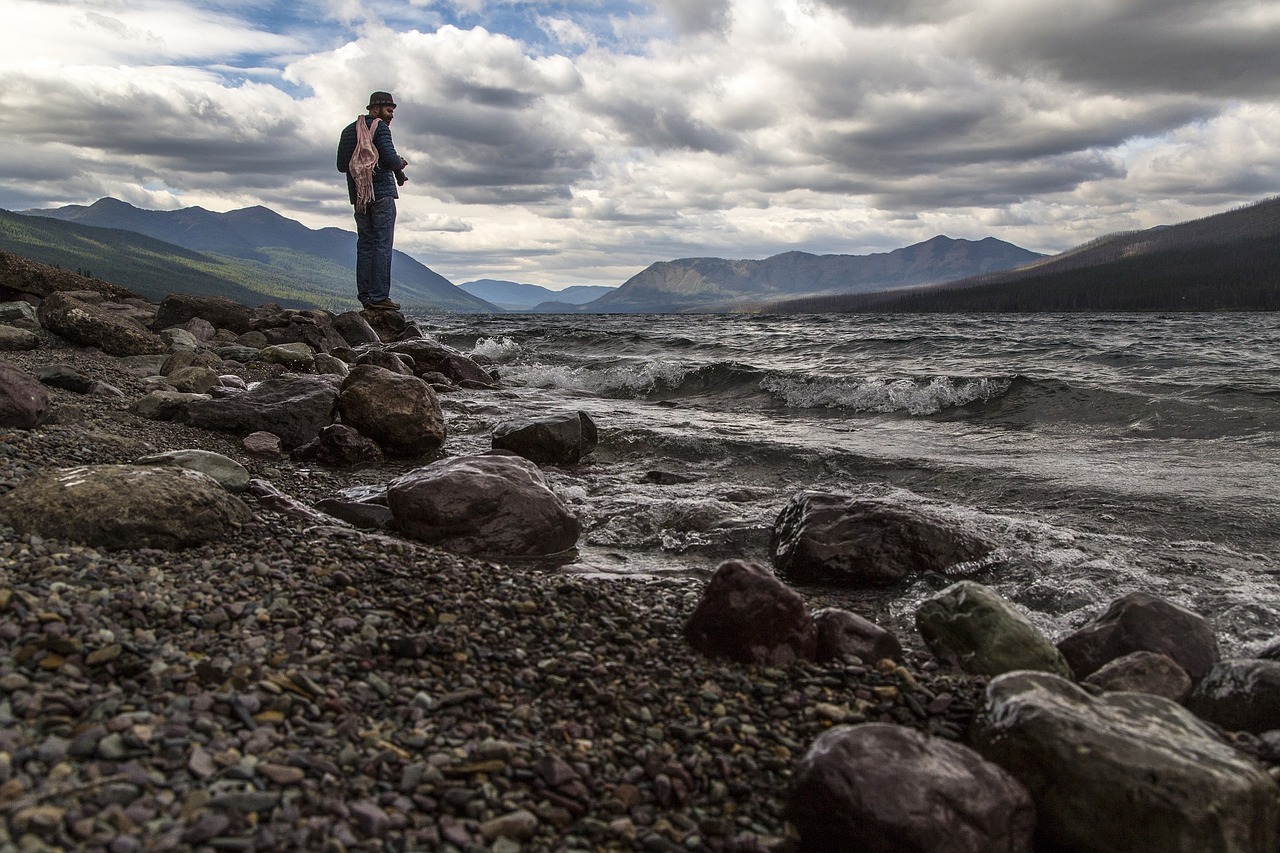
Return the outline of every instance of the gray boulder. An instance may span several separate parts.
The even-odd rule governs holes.
[[[1221,740],[1209,726],[1172,701],[1142,693],[1107,693],[1097,698],[1064,679],[1043,673],[1013,672],[994,679],[988,687],[985,705],[970,734],[977,751],[1009,772],[1027,788],[1036,804],[1038,840],[1048,849],[1067,851],[1124,851],[1128,853],[1274,853],[1280,824],[1280,791],[1262,767]]]
[[[1117,599],[1096,619],[1058,642],[1058,646],[1079,678],[1086,677],[1109,661],[1136,651],[1152,651],[1166,654],[1179,664],[1194,681],[1200,679],[1220,656],[1216,637],[1211,623],[1202,615],[1146,592],[1136,591]]]
[[[316,439],[295,449],[291,456],[297,460],[314,462],[335,467],[352,467],[379,462],[383,459],[383,452],[373,440],[362,435],[354,428],[345,424],[332,424],[321,429]]]
[[[31,534],[111,548],[182,548],[226,537],[251,517],[246,505],[207,475],[183,468],[130,465],[95,465],[49,471],[27,478],[0,498],[0,516],[22,535]]]
[[[959,565],[981,560],[993,550],[992,544],[922,510],[871,498],[807,491],[794,496],[775,520],[770,546],[773,563],[781,576],[797,582],[830,583],[860,587],[892,584],[926,571],[945,573]]]
[[[224,297],[183,294],[170,294],[158,306],[153,326],[160,329],[187,324],[192,318],[201,318],[218,329],[226,329],[240,335],[251,330],[252,314],[250,309]]]
[[[70,342],[80,345],[95,347],[113,356],[127,356],[164,353],[167,348],[165,342],[131,318],[113,312],[101,305],[82,300],[68,292],[59,291],[45,297],[38,310],[40,321],[45,328]]]
[[[389,343],[401,340],[409,331],[409,325],[402,312],[376,309],[366,309],[358,313],[376,334],[381,342]]]
[[[360,312],[350,311],[336,315],[332,322],[333,328],[345,341],[348,345],[354,347],[368,343],[378,343],[382,340]]]
[[[87,374],[71,365],[65,364],[48,364],[36,368],[35,375],[41,384],[59,388],[78,394],[87,394],[94,390],[97,381]]]
[[[454,383],[462,387],[490,387],[494,385],[493,378],[473,359],[448,346],[426,339],[414,339],[393,344],[388,349],[392,352],[409,355],[412,359],[412,365],[415,375],[421,376],[433,372],[441,373]]]
[[[46,421],[50,415],[51,403],[47,392],[37,379],[10,362],[0,360],[0,428],[33,429]]]
[[[292,371],[301,372],[308,372],[314,368],[314,351],[305,343],[295,342],[280,344],[269,344],[258,352],[257,359],[265,363],[281,365]]]
[[[177,392],[200,394],[206,394],[213,388],[221,385],[221,378],[217,369],[195,365],[181,368],[167,375],[167,381]]]
[[[1253,659],[1232,659],[1216,662],[1195,687],[1186,702],[1188,708],[1202,718],[1232,731],[1248,731],[1256,734],[1280,728],[1280,661]]]
[[[195,401],[212,399],[209,395],[168,390],[154,390],[136,400],[128,406],[128,411],[136,416],[152,420],[169,421],[185,416],[187,405]]]
[[[1032,853],[1036,810],[1026,789],[1014,777],[966,746],[928,736],[903,726],[881,723],[834,727],[819,736],[796,767],[787,797],[785,817],[797,827],[804,849],[877,853]]]
[[[339,403],[342,421],[377,443],[388,455],[409,458],[418,457],[438,450],[444,443],[447,433],[442,411],[438,399],[429,385],[415,376],[398,374],[374,365],[357,365],[342,382]]]
[[[989,588],[973,581],[960,581],[921,603],[916,616],[917,628],[929,647],[939,658],[958,665],[967,672],[982,675],[996,675],[1014,670],[1039,670],[1069,678],[1073,675],[1066,661],[1050,641],[1016,608]]]
[[[247,490],[250,477],[249,472],[243,465],[224,455],[215,452],[196,449],[182,449],[140,457],[134,463],[140,465],[158,465],[179,467],[204,474],[214,479],[224,488],[232,492],[242,492]]]
[[[32,331],[5,324],[0,324],[0,351],[25,351],[38,348],[40,344],[39,337]]]
[[[37,311],[33,305],[24,301],[13,301],[11,302],[0,302],[0,323],[28,331],[35,331],[40,328]]]
[[[370,350],[357,356],[355,364],[360,365],[369,365],[381,367],[397,374],[406,375],[415,375],[412,366],[413,361],[412,357],[381,350]]]
[[[900,660],[903,655],[903,648],[898,638],[891,632],[863,617],[846,610],[834,608],[826,608],[813,613],[813,620],[817,633],[816,661],[822,662],[855,658],[869,664],[886,658]]]
[[[206,367],[217,370],[221,370],[223,363],[222,358],[212,352],[205,350],[177,350],[167,356],[160,368],[160,375],[168,376],[179,370],[190,367]]]
[[[521,419],[500,423],[493,429],[492,448],[509,450],[536,463],[561,465],[574,464],[593,451],[598,442],[598,431],[592,419],[584,412],[560,414],[533,419]]]
[[[1125,691],[1147,693],[1180,702],[1191,690],[1192,682],[1189,676],[1177,662],[1163,653],[1140,651],[1111,660],[1082,681],[1109,691]]]
[[[387,498],[398,529],[408,536],[457,553],[504,557],[546,556],[567,550],[575,546],[580,529],[579,522],[549,487],[536,465],[519,457],[503,455],[453,457],[406,473],[389,484]]]
[[[684,627],[685,640],[697,651],[708,656],[761,665],[776,665],[815,659],[817,639],[816,630],[802,597],[784,584],[767,568],[748,561],[730,560],[720,564],[709,581],[698,604]]]
[[[278,436],[286,449],[291,449],[314,439],[322,428],[334,422],[337,409],[338,390],[329,378],[316,376],[291,375],[266,380],[248,390],[213,399],[193,401],[186,406],[186,421],[196,426],[245,436],[256,431],[271,432]]]

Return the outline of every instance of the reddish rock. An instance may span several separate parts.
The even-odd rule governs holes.
[[[1182,700],[1192,688],[1192,682],[1185,670],[1166,654],[1146,651],[1140,651],[1112,660],[1087,677],[1084,681],[1108,691],[1122,691],[1146,693],[1167,698],[1176,702]]]
[[[814,659],[817,645],[817,632],[803,598],[784,584],[765,567],[748,561],[732,560],[721,564],[712,576],[696,608],[684,628],[684,636],[693,648],[705,655],[760,665],[774,665]]]
[[[0,428],[34,429],[48,419],[50,412],[50,399],[47,392],[36,378],[9,362],[0,360]]]
[[[885,658],[900,660],[903,654],[902,644],[893,633],[858,615],[842,609],[828,608],[813,613],[813,621],[817,631],[817,646],[816,659],[820,662],[856,657],[865,663],[872,663]]]
[[[1117,599],[1095,620],[1058,642],[1058,647],[1070,665],[1077,678],[1085,678],[1110,661],[1136,651],[1160,652],[1168,655],[1183,668],[1193,681],[1198,681],[1221,656],[1212,625],[1206,618],[1190,610],[1146,592],[1137,591]]]

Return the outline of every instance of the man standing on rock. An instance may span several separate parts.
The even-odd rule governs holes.
[[[350,201],[354,205],[357,230],[356,278],[358,298],[365,309],[398,310],[401,306],[390,299],[391,270],[398,187],[406,181],[403,170],[409,163],[396,152],[389,127],[397,105],[389,92],[375,91],[370,96],[366,114],[342,130],[337,151],[337,170],[346,174]]]

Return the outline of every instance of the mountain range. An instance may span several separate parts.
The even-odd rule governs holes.
[[[952,280],[1029,263],[1045,256],[994,238],[973,241],[937,236],[927,241],[886,253],[863,255],[818,255],[794,251],[759,260],[728,260],[717,258],[691,258],[653,264],[612,292],[584,306],[581,310],[604,313],[644,312],[649,313],[741,309],[745,303],[762,303],[802,295],[868,292]]]
[[[134,232],[224,262],[231,258],[248,264],[248,271],[275,283],[275,287],[259,289],[265,298],[281,299],[280,290],[286,290],[285,299],[306,300],[325,308],[356,306],[354,275],[356,234],[337,228],[311,229],[260,205],[219,214],[196,206],[172,211],[145,210],[112,198],[103,198],[89,206],[73,205],[58,208],[21,211],[25,215],[51,218],[74,224]],[[484,314],[498,310],[495,306],[464,291],[407,254],[396,249],[393,264],[393,290],[396,299],[408,308]],[[116,281],[145,295],[148,283]],[[252,278],[239,283],[254,290]],[[6,245],[7,250],[22,254],[23,250]],[[48,263],[59,262],[40,258],[32,258]]]
[[[585,285],[572,286],[556,291],[537,285],[490,279],[481,279],[456,285],[466,292],[506,310],[515,312],[542,311],[547,304],[554,307],[567,306],[576,306],[588,303],[617,288],[607,286]]]
[[[394,297],[415,311],[602,313],[743,310],[765,312],[896,311],[1069,311],[1280,310],[1280,270],[1274,247],[1280,243],[1280,199],[1272,199],[1186,223],[1111,235],[1049,258],[994,238],[972,241],[939,237],[891,252],[858,256],[789,252],[760,260],[689,258],[654,263],[618,287],[576,287],[557,292],[534,285],[483,279],[457,286],[404,253],[396,252]],[[0,248],[33,260],[84,272],[157,300],[175,291],[222,295],[250,305],[266,301],[343,310],[353,307],[354,233],[335,228],[313,230],[261,206],[218,214],[196,207],[173,211],[147,211],[108,197],[93,204],[13,213],[0,211]]]
[[[1183,223],[1109,235],[1019,268],[926,287],[889,292],[804,298],[774,303],[769,309],[780,313],[862,311],[897,312],[938,312],[1209,311],[1280,310],[1280,198],[1274,198]]]

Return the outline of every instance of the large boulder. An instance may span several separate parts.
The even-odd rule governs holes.
[[[536,465],[519,457],[503,455],[453,457],[405,473],[388,486],[387,499],[398,529],[408,536],[456,553],[501,557],[545,556],[568,550],[575,546],[581,525],[548,485]]]
[[[748,561],[730,560],[720,564],[709,581],[698,604],[685,625],[684,636],[691,646],[702,654],[751,664],[774,665],[814,659],[816,653],[817,633],[803,598],[780,581],[768,568]]]
[[[1046,849],[1069,851],[1124,851],[1128,853],[1274,853],[1280,824],[1280,791],[1263,768],[1226,743],[1206,724],[1172,701],[1147,694],[1120,692],[1095,697],[1064,679],[1044,673],[1013,672],[991,680],[984,705],[970,734],[977,751],[1006,769],[1029,790],[1037,808],[1037,836]]]
[[[328,318],[321,318],[307,312],[287,311],[255,318],[253,328],[264,335],[267,346],[276,346],[290,344],[304,344],[311,350],[319,352],[328,352],[335,348],[346,346],[347,342],[343,336],[332,327]]]
[[[1280,728],[1280,661],[1253,659],[1230,659],[1216,662],[1203,677],[1186,700],[1187,707],[1202,718],[1233,731],[1248,731],[1256,734]]]
[[[170,294],[159,304],[153,324],[154,328],[165,328],[184,325],[193,318],[201,318],[218,329],[227,329],[239,335],[250,331],[254,314],[249,308],[224,297],[189,294]]]
[[[405,375],[415,375],[411,365],[413,360],[410,356],[397,354],[383,350],[372,350],[357,355],[355,365],[370,365],[384,368],[394,373]]]
[[[797,827],[804,849],[874,853],[1032,853],[1036,811],[1027,790],[1008,773],[966,746],[930,737],[906,727],[882,723],[835,727],[821,734],[795,768],[787,798],[785,817]]]
[[[593,420],[584,412],[580,412],[554,415],[531,419],[521,419],[500,423],[494,428],[491,439],[493,448],[509,450],[536,463],[563,465],[577,463],[597,446],[598,432]]]
[[[1194,681],[1200,679],[1220,656],[1214,629],[1206,618],[1192,611],[1144,591],[1136,591],[1117,599],[1095,620],[1059,641],[1058,646],[1079,679],[1086,677],[1111,660],[1139,650],[1165,653],[1179,664]]]
[[[837,608],[826,608],[813,613],[813,620],[817,633],[817,645],[816,660],[820,662],[857,658],[865,663],[872,663],[886,658],[900,660],[903,654],[903,648],[899,640],[892,632],[857,614]]]
[[[398,311],[375,309],[366,309],[358,313],[366,322],[382,342],[393,342],[401,340],[410,330],[409,324],[403,314]]]
[[[482,366],[469,357],[450,347],[427,339],[414,339],[393,344],[388,349],[393,352],[410,355],[413,360],[412,366],[416,375],[421,376],[433,372],[442,374],[454,383],[463,387],[489,387],[495,384],[493,379]]]
[[[349,311],[337,315],[332,322],[332,327],[346,342],[350,346],[354,347],[364,344],[381,342],[381,338],[365,318],[361,312]]]
[[[411,458],[437,451],[446,440],[447,431],[439,401],[430,385],[413,375],[398,374],[374,365],[358,365],[342,380],[339,403],[342,421],[374,441],[387,455]]]
[[[134,465],[97,465],[54,470],[29,477],[0,498],[0,516],[20,534],[32,534],[110,548],[182,548],[224,538],[250,519],[250,511],[242,501],[222,488],[211,476],[183,468]]]
[[[50,415],[51,403],[47,392],[35,377],[8,361],[0,360],[0,428],[33,429],[46,421]]]
[[[196,426],[245,436],[256,431],[270,432],[280,437],[284,447],[291,449],[314,439],[322,428],[334,422],[337,410],[338,390],[330,379],[318,376],[291,375],[265,380],[248,390],[217,398],[192,401],[186,406],[186,420]]]
[[[993,546],[980,537],[925,511],[873,498],[807,491],[794,496],[775,520],[770,546],[773,563],[780,575],[792,581],[837,584],[862,587],[897,583],[914,574],[928,571],[945,573],[959,565],[980,560],[993,551]]]
[[[41,323],[46,329],[75,344],[97,348],[113,356],[126,356],[164,353],[167,348],[164,341],[131,318],[66,292],[55,292],[44,298],[38,311]]]
[[[921,603],[916,616],[918,630],[930,648],[939,658],[957,664],[967,672],[982,675],[996,675],[1014,670],[1039,670],[1070,678],[1072,673],[1066,661],[1051,642],[1021,612],[988,587],[971,581],[960,581]]]

